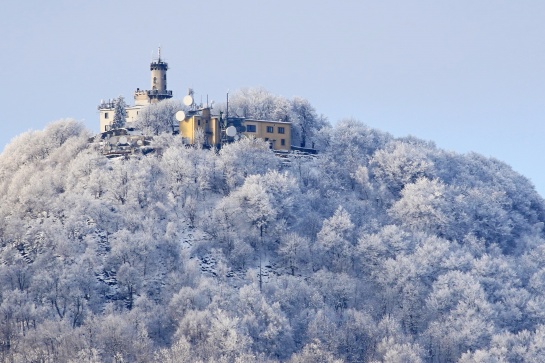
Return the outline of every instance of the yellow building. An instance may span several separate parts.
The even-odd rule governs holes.
[[[242,133],[247,136],[253,136],[269,142],[273,150],[285,150],[287,151],[291,149],[291,123],[287,122],[264,120],[245,119],[242,124],[245,128],[245,132]]]
[[[193,145],[200,142],[203,146],[220,148],[222,143],[221,136],[220,117],[211,115],[211,110],[208,106],[197,110],[178,113],[177,118],[179,122],[179,131],[184,143]]]
[[[167,76],[168,64],[161,59],[161,53],[159,47],[158,58],[150,62],[151,80],[151,90],[140,90],[138,87],[134,94],[135,105],[126,107],[126,124],[130,127],[132,123],[136,120],[140,110],[146,105],[159,102],[159,101],[172,98],[172,91],[167,89]],[[100,132],[109,131],[113,122],[114,116],[114,100],[109,100],[105,102],[102,100],[98,107],[99,112]]]
[[[271,149],[289,151],[291,148],[291,123],[266,120],[258,120],[239,118],[229,118],[225,119],[221,116],[213,116],[209,107],[198,109],[177,114],[179,125],[180,134],[186,144],[192,144],[200,143],[207,147],[215,147],[220,148],[222,144],[228,143],[237,140],[242,136],[259,138],[269,142]]]

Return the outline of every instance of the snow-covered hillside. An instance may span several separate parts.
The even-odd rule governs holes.
[[[527,180],[499,161],[474,154],[462,155],[437,149],[432,143],[412,138],[397,139],[352,119],[314,131],[312,140],[320,152],[315,158],[292,154],[288,162],[275,156],[264,141],[245,139],[216,151],[184,147],[179,136],[159,135],[153,141],[163,152],[124,159],[106,159],[88,141],[89,133],[77,122],[61,121],[17,137],[0,156],[0,358],[6,362],[436,362],[540,361],[545,354],[545,203]]]

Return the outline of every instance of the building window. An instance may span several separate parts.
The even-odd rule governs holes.
[[[246,128],[246,132],[256,132],[256,125],[247,125]]]
[[[154,77],[153,80],[153,84],[156,84],[157,78],[158,77]]]
[[[265,138],[265,141],[269,141],[269,138]]]
[[[200,126],[201,122],[202,121],[198,120],[198,126]]]
[[[109,117],[109,116],[108,112],[105,112],[104,117],[106,119],[110,118]]]
[[[165,73],[164,78],[165,82],[167,78],[166,74]]]
[[[272,126],[267,126],[266,131],[268,133],[273,133],[274,131],[274,127]]]
[[[285,146],[285,139],[281,139],[281,145],[284,146]]]
[[[285,128],[283,127],[278,127],[278,133],[280,134],[284,134],[285,132]]]

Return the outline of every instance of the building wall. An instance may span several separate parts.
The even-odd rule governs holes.
[[[167,90],[167,78],[166,73],[168,68],[167,64],[159,60],[158,62],[153,62],[150,64],[151,76],[151,90],[158,90],[164,92]]]
[[[112,124],[114,116],[114,108],[103,108],[99,110],[100,129],[99,132],[109,131],[109,126]],[[125,121],[127,126],[131,126],[131,123],[135,122],[138,116],[142,106],[132,106],[126,108],[127,115]]]
[[[269,142],[274,150],[291,150],[291,124],[286,122],[279,122],[263,120],[256,120],[246,119],[243,123],[247,131],[243,134],[248,136],[251,135]],[[255,132],[250,130],[255,126]]]
[[[129,123],[135,122],[138,116],[140,111],[143,108],[140,106],[133,106],[131,107],[127,107],[126,110],[127,113],[126,122]]]
[[[137,89],[134,94],[135,105],[143,106],[149,104],[150,102],[150,100],[146,91]]]
[[[111,125],[113,121],[114,113],[114,109],[112,108],[108,108],[106,109],[100,109],[99,112],[100,129],[99,130],[100,133],[107,131],[107,126]]]
[[[180,121],[179,124],[180,135],[183,139],[184,143],[189,144],[193,144],[194,140],[195,122],[196,124],[195,116],[189,117],[187,115],[184,121]]]
[[[204,133],[206,139],[205,144],[219,147],[221,140],[221,131],[218,117],[212,116],[209,108],[205,108],[198,114],[189,116],[188,115],[184,121],[180,121],[179,126],[180,134],[184,140],[185,143],[190,144],[194,144],[197,130],[201,129]]]
[[[242,123],[248,129],[243,135],[260,138],[270,143],[272,149],[289,151],[291,148],[291,123],[259,120],[246,120]],[[197,129],[202,129],[205,133],[208,145],[216,146],[220,146],[221,142],[221,129],[219,117],[211,116],[210,109],[203,109],[200,114],[196,115],[187,116],[185,120],[180,122],[180,135],[184,138],[184,142],[188,144],[194,144]]]

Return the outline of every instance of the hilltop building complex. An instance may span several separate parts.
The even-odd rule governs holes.
[[[182,99],[187,109],[179,111],[176,115],[176,119],[179,123],[179,132],[185,143],[190,144],[200,143],[206,146],[220,148],[223,144],[237,140],[243,136],[260,138],[268,142],[273,150],[291,150],[291,122],[264,120],[256,120],[243,117],[230,117],[221,113],[217,115],[212,115],[212,107],[194,104],[191,89],[189,94]],[[151,90],[145,90],[137,89],[134,93],[134,105],[125,107],[126,114],[125,121],[127,128],[137,120],[140,110],[148,105],[172,98],[172,91],[167,89],[167,76],[168,64],[161,59],[160,48],[157,58],[150,63],[151,77]],[[106,133],[112,130],[115,110],[115,100],[101,101],[98,107],[101,133]]]

